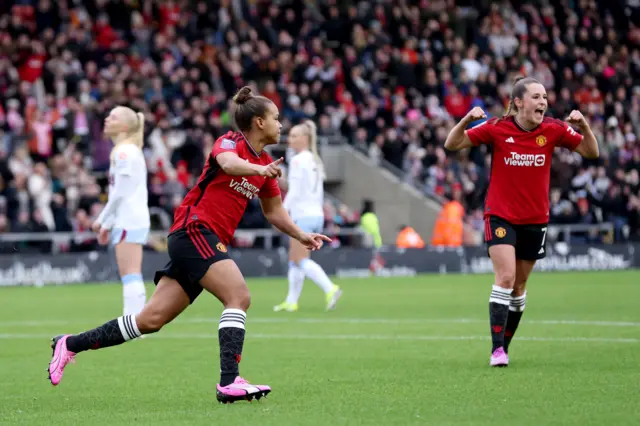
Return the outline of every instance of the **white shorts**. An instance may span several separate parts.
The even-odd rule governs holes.
[[[323,231],[324,225],[324,217],[320,216],[316,217],[306,217],[300,218],[294,221],[304,232],[311,233],[319,233]]]
[[[126,230],[121,228],[114,228],[111,232],[111,244],[115,246],[116,245],[122,242],[141,244],[143,245],[147,243],[149,231],[149,228],[143,228],[130,230]]]

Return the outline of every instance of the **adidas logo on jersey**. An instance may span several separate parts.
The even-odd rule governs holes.
[[[508,143],[515,143],[514,139],[512,138],[514,137],[510,137],[506,139],[505,142]]]

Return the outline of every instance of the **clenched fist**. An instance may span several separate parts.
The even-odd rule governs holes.
[[[585,118],[582,113],[578,110],[573,110],[566,119],[565,121],[571,124],[581,128],[585,126],[587,123]]]
[[[487,117],[485,113],[482,108],[478,107],[474,107],[471,111],[468,112],[464,119],[469,123],[470,123],[477,120],[483,119]]]

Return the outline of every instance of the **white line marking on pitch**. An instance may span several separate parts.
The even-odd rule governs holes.
[[[391,325],[414,324],[445,324],[486,323],[488,319],[460,318],[411,318],[401,319],[379,318],[289,318],[251,317],[249,314],[247,322],[252,323],[305,324],[380,324]],[[527,324],[552,325],[602,326],[607,327],[640,327],[640,322],[618,321],[572,320],[534,320],[524,319]],[[75,320],[39,320],[17,321],[0,321],[0,327],[27,327],[50,326],[61,326],[75,324],[85,324],[94,323],[98,325],[107,319],[99,320],[79,319]],[[175,320],[175,324],[219,323],[219,317],[209,318],[187,318]]]
[[[485,341],[490,340],[488,336],[449,336],[427,335],[390,335],[368,334],[280,334],[247,333],[247,339],[284,340],[354,340],[387,341]],[[568,342],[577,343],[581,342],[594,343],[606,343],[635,344],[640,343],[640,339],[628,338],[571,337],[562,338],[534,337],[518,336],[517,341],[550,342]],[[171,333],[163,334],[148,335],[149,338],[162,340],[167,339],[218,339],[218,334],[177,334]],[[32,340],[49,339],[53,336],[46,334],[0,334],[0,339],[28,339]]]

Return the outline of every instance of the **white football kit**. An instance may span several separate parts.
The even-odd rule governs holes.
[[[132,243],[145,244],[147,240],[150,226],[150,218],[148,206],[147,175],[146,163],[142,151],[136,146],[132,144],[122,144],[115,147],[109,171],[109,198],[98,220],[104,228],[111,230],[111,243],[115,245],[123,241]]]
[[[324,213],[323,209],[324,195],[324,171],[322,165],[317,162],[312,152],[305,150],[295,155],[290,162],[288,177],[288,191],[284,201],[284,206],[294,221],[305,233],[322,233],[324,226]],[[303,286],[305,277],[308,277],[318,285],[325,294],[327,310],[334,309],[342,293],[341,289],[331,281],[321,266],[312,259],[307,257],[296,263],[290,260],[288,273],[289,289],[285,302],[274,307],[274,311],[287,311],[292,312],[298,310],[298,302]]]
[[[323,228],[324,220],[323,204],[324,200],[324,191],[323,187],[324,177],[324,173],[322,167],[316,161],[313,154],[309,151],[302,151],[294,156],[290,162],[288,176],[288,190],[284,202],[284,206],[290,214],[295,223],[306,232],[321,232]]]

